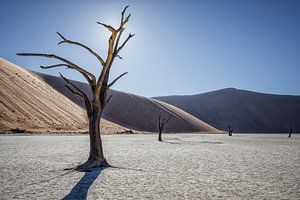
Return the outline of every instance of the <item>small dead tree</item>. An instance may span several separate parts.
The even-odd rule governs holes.
[[[159,133],[158,137],[158,141],[162,141],[162,132],[165,125],[169,122],[173,115],[171,115],[170,113],[168,117],[164,116],[162,115],[164,114],[159,113],[158,124],[158,133]]]
[[[289,128],[289,133],[288,137],[290,138],[293,131],[292,129],[292,125],[290,123]]]
[[[229,124],[227,125],[228,129],[228,135],[231,136],[232,136],[233,130],[233,125],[231,124]]]
[[[125,29],[125,24],[129,21],[130,15],[125,16],[125,13],[128,6],[126,6],[121,13],[121,18],[119,27],[115,28],[109,25],[100,22],[96,22],[100,25],[106,28],[111,33],[108,43],[108,52],[105,60],[96,52],[84,44],[68,39],[58,32],[57,33],[62,40],[57,44],[69,44],[81,47],[96,57],[102,67],[101,73],[97,79],[94,75],[83,68],[64,58],[53,54],[29,53],[16,53],[20,56],[34,56],[45,57],[55,59],[62,62],[57,64],[49,66],[41,66],[41,68],[46,69],[61,67],[65,67],[77,71],[82,74],[89,84],[92,92],[92,97],[91,99],[78,87],[72,82],[61,74],[61,76],[66,83],[66,87],[74,94],[80,96],[84,100],[89,122],[90,150],[88,160],[76,168],[80,170],[84,170],[95,167],[102,167],[109,166],[104,156],[100,131],[100,121],[105,104],[110,100],[111,96],[106,98],[108,89],[112,87],[120,78],[127,74],[127,72],[120,75],[109,83],[110,70],[115,59],[116,58],[123,59],[119,54],[127,43],[134,35],[130,33],[125,40],[121,43],[121,37]]]

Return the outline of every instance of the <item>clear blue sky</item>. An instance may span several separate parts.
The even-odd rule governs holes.
[[[235,0],[174,1],[168,0],[110,1],[42,0],[0,0],[0,25],[1,29],[0,46],[0,56],[16,64],[26,68],[58,76],[58,70],[53,69],[47,70],[38,69],[40,65],[54,64],[55,62],[46,58],[30,57],[16,57],[15,52],[30,52],[53,53],[63,56],[83,66],[88,70],[94,73],[99,73],[100,66],[94,57],[78,47],[65,44],[56,46],[60,39],[55,32],[59,31],[66,37],[86,44],[91,47],[105,57],[107,52],[107,46],[108,32],[96,23],[96,21],[118,25],[121,12],[125,5],[130,5],[128,11],[133,15],[127,27],[127,33],[131,32],[136,34],[123,50],[121,54],[124,60],[116,60],[111,73],[112,78],[127,70],[129,74],[124,77],[115,85],[114,89],[146,96],[154,96],[178,94],[195,94],[230,87],[269,93],[300,95],[300,1],[282,0]],[[70,78],[84,81],[80,75],[70,70],[62,69],[63,73]]]

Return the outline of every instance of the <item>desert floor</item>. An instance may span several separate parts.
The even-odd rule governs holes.
[[[90,172],[80,172],[63,169],[73,167],[86,159],[88,155],[89,139],[87,135],[73,136],[46,136],[32,135],[26,136],[0,135],[0,199],[137,199],[288,199],[300,199],[300,135],[294,135],[290,138],[282,134],[263,135],[249,134],[245,135],[235,134],[232,138],[225,135],[169,134],[171,135],[163,135],[165,142],[157,142],[157,135],[103,135],[105,154],[108,160],[114,167]]]

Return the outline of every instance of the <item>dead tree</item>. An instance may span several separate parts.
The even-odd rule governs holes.
[[[161,113],[159,113],[158,124],[158,133],[159,133],[158,137],[158,141],[162,141],[162,132],[164,127],[169,121],[172,117],[171,113],[168,117],[164,117]]]
[[[125,40],[121,42],[121,37],[125,29],[125,25],[129,20],[130,14],[125,17],[125,13],[128,6],[126,6],[121,14],[121,18],[119,27],[115,28],[109,25],[100,22],[96,22],[100,25],[106,28],[111,33],[108,43],[108,52],[105,60],[96,52],[87,46],[81,43],[68,39],[61,34],[57,32],[61,39],[58,45],[63,44],[68,44],[78,46],[86,50],[94,56],[98,60],[102,67],[101,73],[98,78],[83,68],[64,58],[53,54],[31,53],[16,53],[20,56],[34,56],[45,57],[55,59],[62,62],[57,64],[49,66],[41,66],[41,68],[46,69],[64,67],[77,71],[82,74],[89,84],[92,94],[91,98],[72,82],[61,74],[60,74],[66,84],[65,86],[74,94],[80,96],[84,100],[89,122],[90,150],[88,160],[76,169],[83,170],[95,167],[109,166],[104,156],[100,131],[100,121],[104,107],[111,97],[106,98],[108,89],[112,87],[120,78],[127,74],[127,71],[117,77],[109,83],[109,78],[110,70],[115,59],[116,58],[123,59],[119,54],[127,43],[134,35],[130,33]]]
[[[288,137],[290,138],[292,133],[292,125],[290,123],[289,128],[289,133]]]
[[[229,124],[227,125],[228,129],[228,135],[231,136],[232,136],[233,130],[233,125],[231,124]]]

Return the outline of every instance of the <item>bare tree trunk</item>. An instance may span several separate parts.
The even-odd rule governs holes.
[[[162,128],[159,128],[159,132],[158,141],[160,141],[161,143],[162,139]]]
[[[173,115],[170,114],[168,118],[162,116],[161,112],[159,115],[158,122],[158,130],[159,134],[158,137],[158,141],[160,141],[161,143],[162,139],[162,132],[165,124],[166,125],[172,117]]]
[[[288,136],[290,139],[292,132],[292,125],[289,125],[289,136]]]
[[[108,167],[109,165],[106,160],[104,156],[103,150],[102,141],[100,133],[100,121],[102,113],[102,109],[99,110],[99,106],[93,106],[93,110],[90,114],[89,121],[89,126],[90,146],[90,151],[88,159],[85,163],[79,166],[78,167],[79,171],[81,169],[87,169],[93,167]]]

